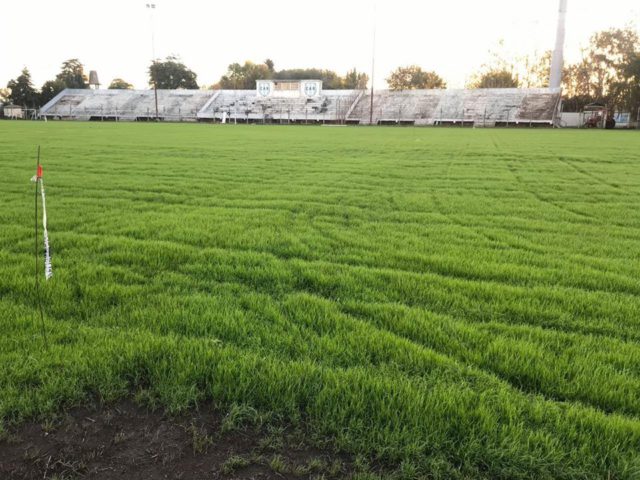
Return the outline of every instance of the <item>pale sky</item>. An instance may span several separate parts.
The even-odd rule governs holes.
[[[439,72],[453,89],[463,87],[467,79],[489,58],[487,53],[503,39],[509,54],[515,56],[552,49],[555,42],[558,0],[527,1],[523,0],[324,0],[320,2],[293,0],[250,0],[221,2],[197,0],[154,0],[157,6],[154,16],[156,58],[176,53],[197,75],[199,85],[209,85],[217,81],[230,63],[273,59],[277,68],[312,67],[332,69],[341,74],[354,67],[370,74],[374,17],[377,25],[375,86],[386,88],[385,79],[396,66],[414,64]],[[3,3],[0,49],[0,88],[19,74],[23,67],[29,67],[36,87],[55,77],[65,59],[79,58],[88,70],[97,70],[104,88],[116,77],[124,78],[138,88],[147,88],[147,69],[152,57],[151,13],[145,6],[150,0],[112,0],[108,2],[89,0],[24,0]],[[569,0],[566,52],[569,61],[578,59],[581,48],[594,31],[631,24],[637,30],[640,23],[640,0]]]

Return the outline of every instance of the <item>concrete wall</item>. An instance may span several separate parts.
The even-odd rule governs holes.
[[[583,117],[582,113],[574,112],[561,112],[561,127],[572,128],[577,128],[582,127],[583,123]]]

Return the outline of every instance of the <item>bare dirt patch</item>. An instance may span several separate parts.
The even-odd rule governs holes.
[[[352,476],[353,464],[348,458],[327,449],[323,451],[309,446],[302,431],[287,427],[247,426],[229,429],[229,417],[213,411],[192,413],[182,417],[169,417],[160,412],[153,412],[129,402],[123,402],[114,406],[94,408],[75,408],[54,422],[44,424],[30,423],[8,433],[0,442],[0,478],[5,479],[124,479],[282,479],[343,478]]]

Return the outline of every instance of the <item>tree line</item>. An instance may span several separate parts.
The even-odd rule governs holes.
[[[212,89],[254,89],[257,79],[290,80],[296,80],[315,79],[323,81],[323,88],[328,90],[341,89],[365,89],[369,80],[367,73],[358,72],[355,68],[349,71],[345,76],[341,76],[335,72],[327,69],[312,68],[302,69],[303,68],[276,70],[273,60],[268,59],[261,63],[247,61],[243,64],[235,63],[229,65],[227,71],[218,82],[211,86]]]
[[[588,104],[599,103],[619,110],[634,111],[640,106],[640,39],[635,31],[630,28],[605,30],[592,35],[578,62],[564,66],[563,87],[565,111],[579,111]],[[276,70],[274,62],[269,58],[260,64],[249,61],[229,65],[225,74],[213,85],[202,88],[254,90],[257,79],[287,80],[292,79],[322,79],[324,89],[366,89],[369,81],[368,74],[352,69],[343,76],[331,70],[316,68],[300,68]],[[492,52],[492,60],[472,76],[467,84],[467,88],[548,88],[552,52],[548,51],[538,56],[527,56],[510,61],[498,53]],[[17,78],[9,81],[6,89],[0,89],[0,100],[30,108],[43,106],[65,88],[89,88],[83,64],[76,58],[63,62],[60,72],[55,78],[44,83],[38,91],[34,86],[29,72],[26,67]],[[177,57],[169,55],[166,59],[153,61],[148,70],[150,87],[162,89],[198,89],[197,75]],[[396,91],[416,89],[444,89],[448,85],[439,74],[416,65],[397,67],[386,80],[390,89]],[[109,85],[109,89],[131,89],[133,85],[117,77]]]
[[[323,89],[365,89],[368,82],[368,76],[354,69],[342,76],[331,70],[313,68],[305,69],[288,69],[276,71],[273,61],[267,59],[264,63],[258,64],[248,61],[243,64],[236,63],[229,65],[227,73],[215,84],[207,88],[216,89],[254,89],[257,79],[323,79]],[[45,82],[39,91],[33,84],[29,70],[25,67],[18,77],[9,81],[6,89],[0,89],[0,101],[7,101],[26,108],[36,108],[44,105],[66,88],[83,89],[90,88],[84,69],[84,65],[75,57],[63,62],[60,73],[52,80]],[[153,61],[148,70],[148,83],[151,88],[166,89],[199,89],[196,73],[191,70],[177,56],[170,56],[165,59]],[[115,78],[109,85],[108,89],[132,89],[133,85],[120,78]]]
[[[46,81],[39,91],[34,87],[29,70],[25,67],[18,77],[9,81],[5,90],[0,92],[0,96],[14,104],[28,108],[36,108],[45,104],[66,88],[88,88],[88,84],[84,72],[84,68],[78,59],[71,59],[63,62],[60,73],[52,80]]]
[[[596,103],[623,111],[637,112],[640,107],[640,38],[632,28],[614,29],[594,33],[587,46],[582,49],[580,61],[564,66],[562,87],[565,111],[580,111],[587,105]],[[470,88],[548,88],[552,56],[552,51],[547,51],[538,56],[527,56],[511,61],[492,51],[492,60],[487,64],[483,65],[480,71],[473,75],[466,86]],[[446,82],[435,72],[426,72],[416,65],[408,67],[401,67],[394,71],[387,80],[390,90],[403,90],[419,88],[446,88]]]
[[[623,29],[615,28],[595,33],[591,36],[588,43],[581,51],[581,57],[577,62],[564,65],[562,83],[564,111],[580,111],[587,105],[595,103],[622,111],[636,112],[640,106],[640,38],[637,32],[628,27]],[[473,77],[468,86],[472,88],[506,88],[510,87],[537,88],[548,88],[552,56],[552,51],[547,51],[537,57],[522,57],[511,63],[498,54],[494,54],[491,64],[483,66],[483,71]]]

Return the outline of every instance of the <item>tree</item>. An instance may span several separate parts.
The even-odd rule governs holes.
[[[613,85],[613,89],[618,100],[621,106],[634,113],[640,108],[640,51],[630,58],[623,73],[623,80]]]
[[[2,104],[8,102],[9,100],[10,95],[11,91],[7,88],[0,88],[0,104]]]
[[[565,111],[571,110],[580,111],[586,104],[597,102],[608,105],[612,108],[627,109],[637,108],[634,98],[637,85],[634,81],[633,75],[629,75],[629,69],[640,50],[640,40],[637,33],[629,27],[624,29],[612,29],[596,33],[590,37],[589,47],[583,49],[581,61],[567,67],[564,72],[563,87],[565,95]]]
[[[369,78],[367,74],[359,72],[354,68],[348,72],[343,79],[342,83],[342,87],[346,89],[362,90],[366,89]]]
[[[551,64],[553,52],[549,50],[544,52],[541,56],[525,56],[518,59],[520,64],[523,68],[519,77],[520,83],[520,87],[525,88],[548,88],[550,83],[550,76]]]
[[[365,89],[369,78],[365,73],[358,72],[354,69],[350,71],[343,77],[330,70],[315,68],[298,68],[276,71],[274,62],[268,58],[264,63],[258,64],[246,60],[244,64],[234,63],[228,66],[227,73],[221,77],[219,81],[209,88],[214,89],[241,89],[250,90],[256,88],[256,81],[262,79],[287,80],[303,80],[307,79],[322,80],[323,88],[327,90],[336,89]]]
[[[67,87],[64,82],[60,80],[51,80],[44,83],[42,87],[40,92],[39,103],[40,106],[43,106],[55,97],[59,93]]]
[[[624,71],[624,75],[626,79],[640,87],[640,51],[631,58]]]
[[[256,80],[261,79],[268,79],[273,77],[274,71],[274,65],[272,61],[268,59],[263,64],[256,64],[250,61],[245,61],[244,65],[237,63],[229,64],[227,73],[222,77],[218,83],[219,87],[223,89],[241,89],[248,90],[256,88]]]
[[[108,88],[109,89],[122,89],[124,90],[133,89],[133,85],[120,78],[115,78],[117,79],[113,79]]]
[[[522,73],[522,63],[528,68],[526,59],[523,63],[522,59],[516,58],[509,51],[505,43],[504,39],[500,39],[495,47],[491,48],[488,53],[490,58],[488,62],[482,65],[481,69],[473,75],[468,83],[467,88],[517,88],[521,86],[519,73]]]
[[[343,79],[334,71],[316,68],[311,68],[303,69],[298,68],[294,69],[288,69],[279,71],[274,74],[273,78],[283,80],[296,80],[313,79],[322,80],[323,84],[323,89],[330,90],[343,88]]]
[[[422,68],[416,65],[412,65],[405,67],[399,67],[392,73],[390,77],[386,80],[391,90],[433,89],[442,89],[446,88],[446,82],[436,73],[432,71],[423,71]]]
[[[81,89],[85,89],[89,88],[88,82],[84,70],[84,66],[76,57],[63,62],[60,72],[54,80],[46,81],[43,85],[37,99],[38,105],[43,106],[55,97],[55,96],[66,88]]]
[[[506,70],[490,70],[477,75],[470,85],[471,88],[519,88],[519,83],[518,76],[511,71],[504,69]]]
[[[598,68],[606,73],[602,75],[604,85],[603,96],[607,99],[607,103],[613,108],[629,110],[637,108],[637,92],[640,87],[637,76],[633,75],[634,67],[640,53],[640,39],[637,33],[629,27],[625,29],[613,29],[598,33],[592,39],[592,49],[595,54],[591,56],[599,61]]]
[[[27,68],[24,68],[19,76],[15,79],[8,82],[7,87],[10,91],[8,98],[13,104],[33,108],[38,104],[38,96],[37,92],[33,86],[30,73]]]
[[[270,59],[266,59],[264,63],[267,67],[270,72],[275,72],[275,63]]]
[[[66,88],[83,89],[89,88],[88,82],[84,72],[84,66],[78,59],[74,58],[63,62],[61,72],[56,76],[56,80],[63,82]]]
[[[197,75],[183,64],[177,56],[169,56],[163,61],[154,61],[149,68],[149,86],[155,86],[160,89],[199,89],[198,85],[196,81]]]

